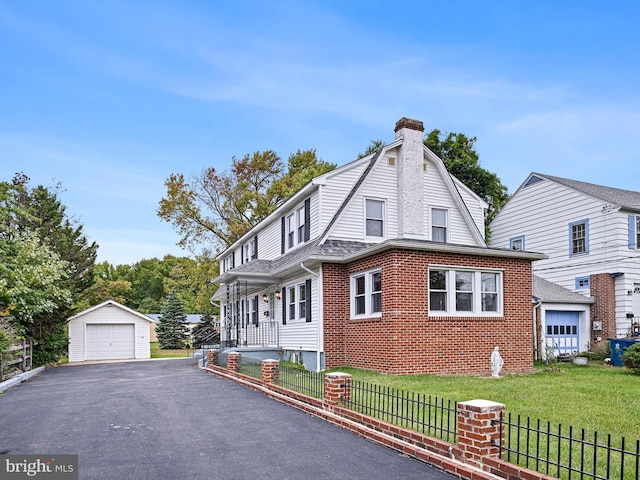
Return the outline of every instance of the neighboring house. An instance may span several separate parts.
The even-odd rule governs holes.
[[[560,355],[570,355],[588,350],[590,340],[590,309],[593,299],[584,296],[534,275],[533,281],[534,319],[536,358],[546,359]]]
[[[628,191],[532,172],[491,223],[491,246],[520,250],[530,250],[546,254],[547,258],[535,262],[533,266],[536,275],[586,297],[594,299],[589,320],[577,319],[575,314],[567,318],[573,326],[577,321],[576,337],[580,339],[577,351],[595,347],[609,338],[623,337],[631,333],[640,320],[640,192]],[[543,335],[550,326],[542,325]]]
[[[145,315],[151,319],[153,323],[150,324],[150,342],[157,342],[156,326],[160,319],[161,314],[147,314]],[[188,333],[192,332],[194,328],[200,324],[202,315],[198,314],[186,314],[186,319],[185,323],[188,328]]]
[[[69,362],[76,362],[90,360],[134,359],[150,358],[150,347],[149,343],[151,319],[145,315],[118,303],[112,300],[107,301],[76,314],[68,319],[69,345]]]
[[[486,203],[448,173],[442,161],[423,145],[423,122],[404,118],[396,123],[395,140],[374,154],[358,159],[314,179],[219,256],[221,274],[212,281],[221,285],[211,301],[220,302],[222,347],[273,348],[285,359],[303,362],[308,369],[317,370],[345,365],[388,373],[489,374],[491,353],[497,345],[505,361],[504,371],[528,371],[532,369],[533,334],[531,262],[544,257],[530,252],[487,248],[483,237]]]

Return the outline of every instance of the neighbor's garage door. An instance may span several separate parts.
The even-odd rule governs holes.
[[[559,354],[571,354],[575,352],[579,352],[579,312],[557,311],[551,311],[547,310],[545,315],[546,325],[546,336],[547,350],[551,355],[556,356]]]
[[[135,330],[133,324],[86,324],[86,360],[120,359],[135,358]]]

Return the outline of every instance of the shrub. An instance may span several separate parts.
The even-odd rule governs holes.
[[[634,375],[640,375],[640,343],[636,343],[631,346],[626,348],[622,357],[623,364],[631,370]]]

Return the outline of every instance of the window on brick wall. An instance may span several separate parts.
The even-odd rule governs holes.
[[[381,302],[382,292],[381,269],[375,269],[355,274],[351,276],[351,318],[372,317],[381,316]]]
[[[429,270],[429,311],[433,314],[494,315],[502,313],[502,272],[454,268],[438,267]]]

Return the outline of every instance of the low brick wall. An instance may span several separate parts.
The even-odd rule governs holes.
[[[234,368],[222,368],[211,363],[205,370],[213,374],[232,380],[259,391],[275,399],[326,420],[345,429],[465,479],[472,480],[495,480],[499,479],[514,480],[550,480],[554,478],[503,461],[497,457],[499,449],[496,444],[501,437],[499,423],[495,421],[504,410],[504,405],[484,400],[474,400],[458,404],[458,444],[453,444],[384,422],[343,407],[351,394],[351,375],[337,372],[326,374],[324,382],[324,399],[317,399],[279,386],[274,383],[279,376],[279,362],[275,360],[264,360],[261,366],[262,380],[239,373],[240,357],[233,362]]]

